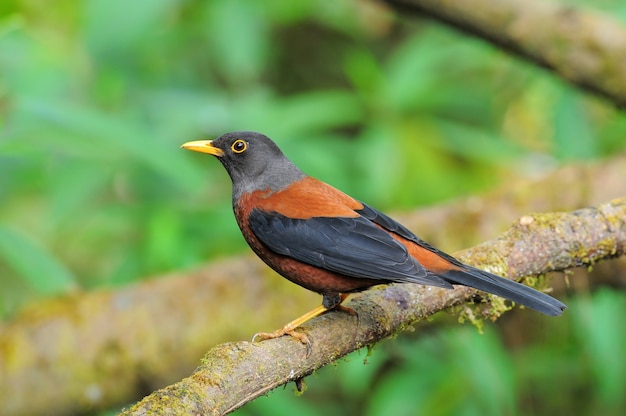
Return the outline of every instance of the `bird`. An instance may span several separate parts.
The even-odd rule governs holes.
[[[524,285],[466,264],[427,243],[407,228],[380,211],[324,182],[307,175],[290,160],[270,138],[260,133],[248,131],[237,131],[224,134],[213,140],[198,140],[184,143],[181,148],[216,156],[232,180],[232,205],[236,221],[244,238],[255,254],[279,274],[294,283],[322,295],[321,305],[273,332],[261,332],[252,337],[262,340],[290,335],[305,343],[310,343],[305,334],[294,330],[311,318],[333,309],[356,313],[341,304],[350,293],[363,291],[377,285],[396,283],[411,283],[453,289],[454,285],[467,286],[505,298],[549,316],[559,316],[567,306],[551,296]]]

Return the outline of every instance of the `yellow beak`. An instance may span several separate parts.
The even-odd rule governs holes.
[[[224,154],[223,150],[212,145],[212,141],[208,140],[200,140],[198,141],[192,141],[184,143],[181,147],[185,149],[203,153],[207,153],[221,158]]]

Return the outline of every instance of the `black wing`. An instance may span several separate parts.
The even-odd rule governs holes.
[[[460,270],[450,270],[441,274],[441,278],[453,284],[468,286],[506,298],[550,316],[560,315],[566,307],[562,302],[546,294],[524,285],[465,264],[451,256],[433,247],[418,237],[405,227],[379,211],[363,203],[363,208],[359,212],[364,217],[386,229],[403,237],[440,256],[451,263],[460,268]]]
[[[417,262],[408,252],[406,248],[389,234],[364,217],[349,218],[345,217],[315,217],[308,219],[293,219],[275,212],[268,212],[253,208],[249,217],[249,226],[256,237],[274,252],[291,257],[299,261],[334,272],[357,278],[378,279],[388,282],[409,282],[451,288],[451,284],[428,271]]]
[[[388,216],[364,203],[362,201],[363,209],[356,211],[364,217],[386,229],[410,241],[414,242],[424,248],[440,256],[451,263],[457,266],[464,266],[464,264],[455,258],[437,249],[418,237],[412,232],[404,226]]]

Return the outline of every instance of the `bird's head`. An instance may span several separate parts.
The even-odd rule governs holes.
[[[274,142],[263,134],[245,131],[240,131],[225,134],[214,140],[205,140],[195,141],[184,143],[181,147],[190,150],[210,154],[218,158],[227,171],[233,183],[233,197],[237,198],[243,193],[261,190],[279,191],[294,182],[301,179],[305,176],[282,152]]]

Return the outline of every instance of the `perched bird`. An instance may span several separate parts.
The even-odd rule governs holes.
[[[414,283],[452,289],[454,285],[464,285],[500,296],[550,316],[559,316],[567,306],[548,295],[513,281],[467,265],[428,244],[405,227],[383,213],[321,181],[307,175],[286,157],[273,141],[259,133],[242,131],[225,134],[214,140],[193,141],[183,144],[183,148],[216,156],[226,169],[232,181],[232,202],[236,220],[245,239],[255,253],[268,265],[290,281],[322,295],[322,305],[274,332],[257,334],[262,340],[288,334],[308,343],[306,336],[293,330],[309,319],[333,308],[348,309],[340,305],[347,294],[364,290],[375,285],[393,283]]]

